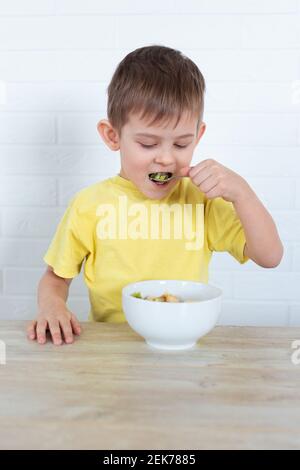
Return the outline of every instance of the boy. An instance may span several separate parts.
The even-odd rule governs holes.
[[[71,343],[81,330],[78,320],[66,305],[69,286],[73,277],[79,274],[84,260],[84,277],[88,290],[91,307],[89,319],[95,321],[125,322],[121,301],[122,287],[131,282],[149,279],[186,279],[208,283],[208,266],[213,251],[227,251],[242,264],[250,258],[260,266],[273,268],[279,264],[283,255],[283,247],[272,218],[243,177],[210,158],[190,168],[194,149],[203,135],[206,126],[203,120],[205,81],[198,67],[178,50],[156,45],[137,49],[126,56],[117,67],[108,88],[108,119],[99,121],[98,130],[102,138],[112,151],[120,150],[121,164],[120,174],[80,190],[70,202],[44,259],[48,266],[38,286],[38,316],[28,327],[28,337],[42,344],[46,342],[46,330],[49,330],[54,344]],[[151,180],[151,175],[163,172],[162,176],[169,175],[178,177],[166,182]],[[173,223],[173,233],[166,236],[164,222]],[[156,215],[162,213],[161,225],[151,217],[156,210]]]

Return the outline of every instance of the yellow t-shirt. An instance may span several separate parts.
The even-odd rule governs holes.
[[[144,196],[132,182],[117,175],[85,188],[78,192],[71,200],[58,226],[53,239],[43,259],[59,277],[72,278],[79,274],[84,260],[84,279],[88,289],[91,309],[88,320],[122,323],[126,321],[122,308],[122,288],[127,284],[138,281],[153,279],[174,279],[199,281],[208,284],[208,266],[213,251],[227,251],[243,265],[249,258],[244,256],[245,234],[232,204],[220,198],[209,200],[191,181],[188,177],[180,179],[165,198],[157,201]]]

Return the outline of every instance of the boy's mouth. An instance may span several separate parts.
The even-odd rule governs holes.
[[[174,174],[170,172],[155,172],[157,173],[152,173],[148,174],[149,179],[158,185],[163,185],[167,183],[172,176]]]

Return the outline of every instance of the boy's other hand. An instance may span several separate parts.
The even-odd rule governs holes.
[[[40,344],[46,343],[46,331],[50,330],[51,339],[55,345],[60,345],[64,342],[68,344],[74,342],[74,335],[80,335],[81,329],[80,325],[75,315],[67,309],[62,309],[64,310],[47,313],[39,313],[36,320],[31,321],[27,328],[27,335],[29,340],[36,340]]]
[[[196,186],[205,194],[208,199],[213,199],[218,197],[222,197],[226,201],[234,203],[252,194],[252,191],[246,180],[236,173],[213,159],[207,159],[190,168],[188,175]],[[187,172],[187,168],[186,167],[181,170]]]

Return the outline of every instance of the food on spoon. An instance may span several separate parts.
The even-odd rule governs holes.
[[[140,292],[136,292],[132,294],[130,294],[134,297],[139,298],[143,300],[153,301],[166,302],[182,302],[182,300],[178,297],[168,293],[168,292],[165,293],[160,296],[148,296],[142,297],[141,293]]]
[[[170,172],[157,172],[155,173],[150,173],[149,175],[149,179],[155,182],[160,183],[162,184],[166,182],[172,177],[172,173]]]

